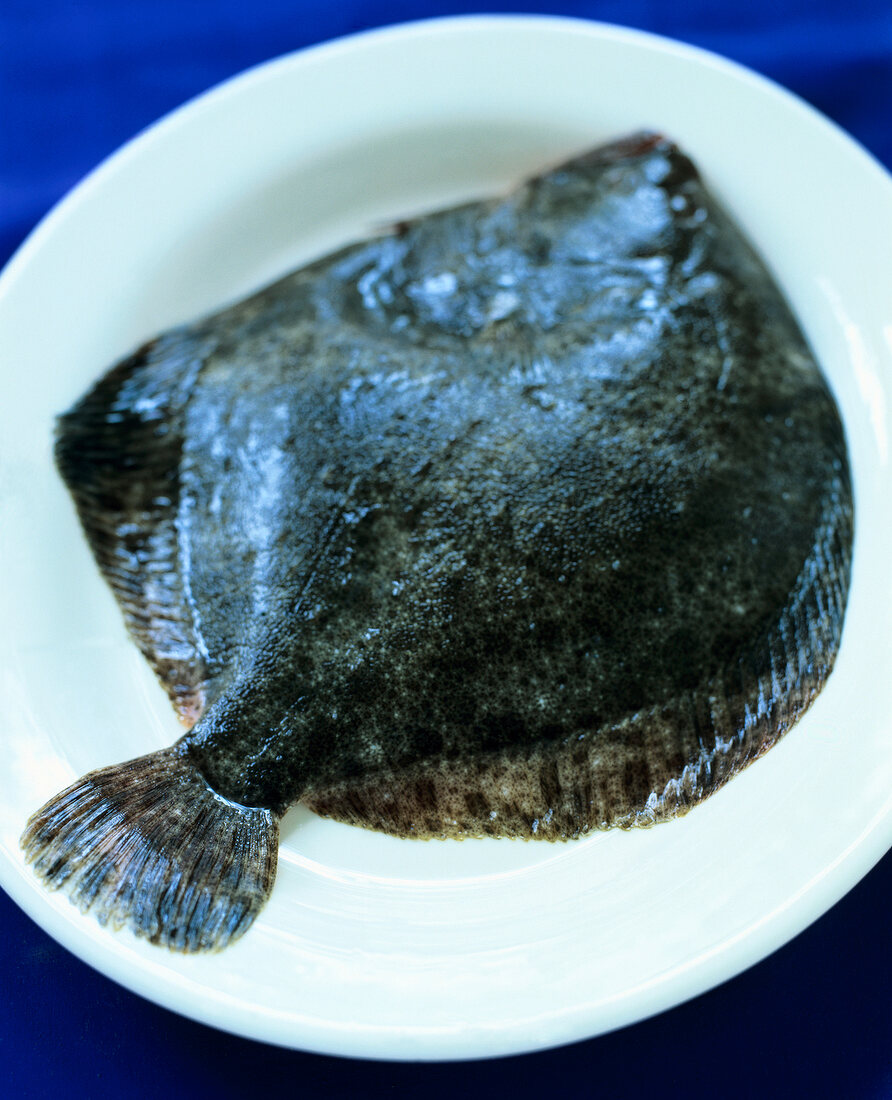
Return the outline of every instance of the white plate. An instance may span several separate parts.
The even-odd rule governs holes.
[[[729,977],[779,946],[831,906],[892,844],[890,713],[890,354],[892,350],[892,185],[861,149],[807,106],[764,80],[714,56],[637,32],[560,19],[483,17],[409,25],[341,41],[260,66],[191,103],[130,143],[78,187],[37,229],[0,278],[0,341],[3,369],[0,415],[0,683],[0,882],[50,934],[105,974],[171,1009],[243,1035],[316,1051],[389,1058],[459,1058],[530,1050],[596,1034],[664,1009]],[[838,395],[850,439],[858,506],[855,569],[843,647],[832,679],[807,718],[771,753],[684,820],[644,832],[603,834],[564,846],[506,841],[404,842],[292,812],[284,828],[279,876],[271,901],[248,936],[219,956],[184,958],[105,930],[41,887],[24,865],[17,840],[29,812],[81,772],[165,745],[180,731],[166,700],[126,636],[117,609],[95,569],[51,460],[52,421],[111,361],[157,330],[233,299],[285,270],[375,226],[443,203],[493,192],[566,155],[640,126],[662,129],[683,144],[766,256],[787,290]]]

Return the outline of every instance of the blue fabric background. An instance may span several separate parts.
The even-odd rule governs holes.
[[[231,1037],[179,1018],[120,989],[62,950],[0,893],[0,1078],[5,1096],[42,1097],[57,1092],[94,1097],[233,1096],[289,1090],[302,1095],[442,1097],[577,1092],[606,1098],[656,1094],[662,1097],[794,1096],[863,1098],[892,1096],[892,945],[886,915],[892,906],[892,855],[825,917],[761,965],[693,1002],[616,1034],[542,1054],[465,1065],[413,1066],[355,1062],[283,1051]],[[892,11],[887,0],[789,0],[727,4],[720,0],[567,0],[563,3],[488,3],[483,10],[448,0],[345,0],[337,6],[318,0],[133,0],[4,0],[0,6],[0,264],[4,263],[39,218],[94,165],[139,130],[191,96],[253,64],[319,41],[383,24],[477,10],[546,12],[586,17],[646,29],[712,49],[766,74],[800,94],[853,134],[887,167],[892,167]]]

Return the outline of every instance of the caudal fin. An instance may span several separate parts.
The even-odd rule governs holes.
[[[51,888],[64,888],[83,912],[91,908],[102,924],[125,925],[151,942],[186,952],[218,950],[248,929],[271,891],[276,871],[279,821],[270,810],[236,805],[213,791],[180,745],[90,773],[51,800],[31,817],[20,841],[28,861]]]

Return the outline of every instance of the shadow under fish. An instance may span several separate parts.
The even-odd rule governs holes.
[[[181,951],[219,948],[249,927],[274,884],[280,816],[294,800],[343,821],[406,837],[518,836],[562,840],[602,827],[646,825],[684,813],[770,747],[810,704],[830,672],[839,644],[849,581],[853,510],[844,434],[833,399],[779,290],[741,233],[707,193],[689,159],[665,139],[644,133],[613,143],[527,182],[509,197],[436,213],[312,264],[220,314],[164,334],[112,369],[59,424],[56,457],[99,565],[122,607],[129,629],[190,731],[171,748],[88,774],[32,816],[21,842],[37,873],[104,920]]]

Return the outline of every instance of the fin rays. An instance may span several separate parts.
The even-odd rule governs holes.
[[[93,909],[101,923],[129,927],[137,935],[183,952],[219,949],[243,933],[267,899],[275,877],[278,840],[277,820],[270,810],[240,806],[225,800],[210,789],[184,749],[176,747],[91,773],[51,800],[31,818],[21,841],[28,861],[50,887],[66,889],[71,899],[82,911]]]
[[[203,711],[208,675],[189,605],[182,588],[178,556],[176,518],[181,440],[177,427],[178,409],[202,362],[183,336],[174,333],[146,345],[114,368],[58,423],[56,463],[75,500],[83,527],[97,562],[121,606],[128,629],[164,685],[184,724],[191,726]]]

